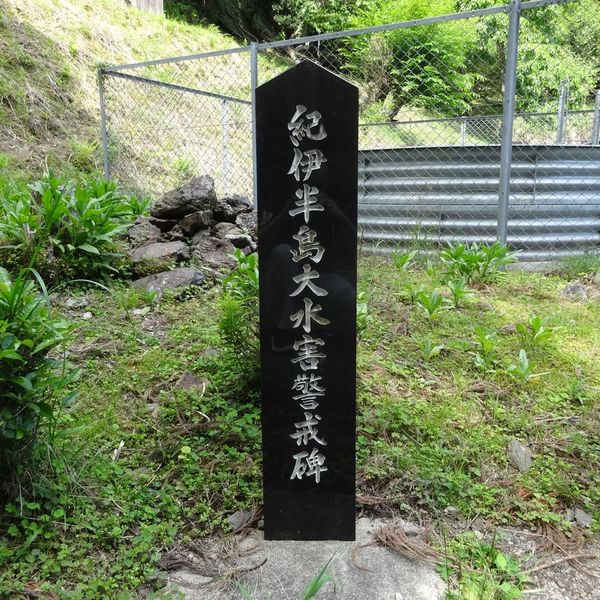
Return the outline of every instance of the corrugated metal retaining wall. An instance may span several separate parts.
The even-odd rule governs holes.
[[[477,147],[427,147],[361,151],[359,159],[359,232],[365,250],[384,252],[416,244],[437,247],[449,242],[480,242],[491,243],[496,239],[500,146]],[[508,241],[512,248],[521,250],[521,257],[526,260],[553,260],[568,255],[600,250],[600,147],[515,146],[513,150]]]

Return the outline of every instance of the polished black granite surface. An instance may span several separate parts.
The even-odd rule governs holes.
[[[355,443],[357,182],[358,88],[312,62],[304,61],[256,90],[257,129],[261,358],[265,538],[272,539],[323,540],[353,540],[355,535]]]

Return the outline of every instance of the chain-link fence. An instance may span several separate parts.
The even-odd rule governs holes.
[[[541,55],[547,41],[534,24],[552,21],[564,0],[513,0],[512,4],[346,32],[260,44],[203,54],[100,69],[102,131],[106,172],[131,190],[156,196],[199,174],[211,174],[219,195],[239,194],[254,196],[253,123],[254,89],[303,59],[312,60],[355,83],[360,90],[359,163],[359,224],[363,247],[386,252],[405,246],[438,247],[448,242],[505,241],[533,261],[595,251],[600,243],[600,92],[592,96],[592,74],[582,73],[579,64],[569,65],[570,56],[558,57],[550,78],[542,85],[533,77],[525,57]]]

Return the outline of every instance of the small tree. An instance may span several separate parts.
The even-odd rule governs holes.
[[[466,113],[473,99],[476,77],[468,67],[468,52],[476,37],[475,29],[469,21],[443,23],[396,30],[379,34],[352,38],[345,53],[347,69],[360,78],[368,81],[369,89],[366,105],[376,102],[388,107],[387,116],[392,121],[402,107],[408,106],[427,109],[436,113],[455,115]],[[453,0],[407,0],[401,3],[391,0],[382,0],[366,10],[362,10],[351,22],[354,27],[364,27],[423,18],[453,12],[455,8]]]

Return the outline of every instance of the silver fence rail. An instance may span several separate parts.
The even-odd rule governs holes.
[[[534,10],[536,21],[554,18],[568,0],[512,0],[511,4],[361,29],[218,50],[201,54],[101,68],[99,74],[101,122],[105,172],[131,191],[156,196],[195,176],[207,173],[214,177],[218,195],[254,195],[254,90],[301,59],[310,59],[357,84],[360,92],[359,146],[361,157],[359,208],[362,238],[366,248],[387,251],[416,242],[434,245],[459,241],[504,241],[522,250],[524,258],[540,260],[599,250],[600,196],[597,150],[600,146],[600,91],[575,99],[569,86],[570,57],[559,58],[564,81],[539,93],[534,104],[527,96],[527,69],[520,69],[520,44],[528,51],[544,42],[521,17]],[[454,42],[440,54],[430,43],[441,36]],[[463,38],[480,40],[476,52],[461,51]],[[502,55],[492,61],[494,48],[504,48]],[[491,50],[488,44],[489,30],[496,36]]]

